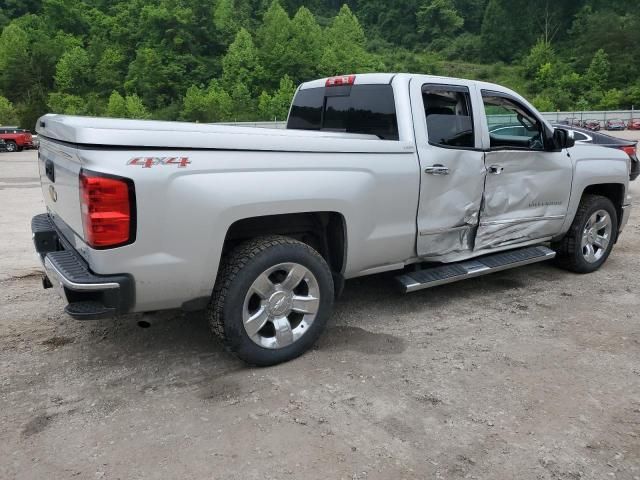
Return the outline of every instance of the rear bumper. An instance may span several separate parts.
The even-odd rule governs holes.
[[[44,288],[53,287],[68,304],[65,308],[65,312],[75,319],[89,320],[108,318],[128,312],[134,304],[134,283],[132,277],[126,274],[105,276],[94,274],[80,255],[59,233],[48,214],[43,214],[33,217],[31,225],[35,249],[39,255],[46,273],[43,283]]]

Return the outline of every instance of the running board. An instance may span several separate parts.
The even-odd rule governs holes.
[[[462,262],[436,266],[400,275],[396,279],[404,293],[408,293],[496,272],[553,259],[556,255],[555,251],[543,246],[535,246],[493,254]]]

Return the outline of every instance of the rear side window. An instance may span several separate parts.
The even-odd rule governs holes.
[[[319,130],[374,135],[386,140],[399,140],[396,111],[392,85],[356,85],[352,87],[325,87],[300,90],[294,100],[287,125],[287,129]]]
[[[422,94],[426,118],[429,142],[435,145],[456,148],[475,148],[475,138],[473,126],[473,120],[469,90],[465,87],[438,85],[424,85]]]

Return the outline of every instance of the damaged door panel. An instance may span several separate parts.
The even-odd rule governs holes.
[[[475,243],[476,251],[496,248],[548,238],[558,234],[563,226],[569,203],[573,173],[572,162],[566,152],[545,148],[545,132],[543,123],[517,101],[505,96],[483,91],[482,95],[487,119],[490,148],[485,157],[485,165],[487,173],[482,211]],[[518,135],[505,135],[505,118],[520,129],[510,129]]]
[[[426,84],[415,78],[411,85],[411,97],[421,173],[421,187],[417,221],[418,232],[417,245],[418,256],[428,259],[444,261],[465,256],[472,252],[476,230],[478,225],[485,175],[484,154],[480,148],[480,132],[473,126],[477,123],[473,113],[481,111],[474,101],[468,86],[453,84]]]

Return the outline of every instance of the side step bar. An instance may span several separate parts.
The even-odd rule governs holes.
[[[544,246],[535,246],[493,254],[462,262],[432,267],[398,276],[396,279],[404,293],[408,293],[471,278],[552,259],[556,256],[556,252]]]

